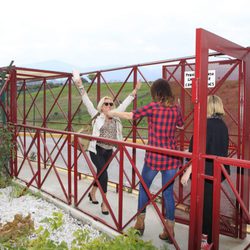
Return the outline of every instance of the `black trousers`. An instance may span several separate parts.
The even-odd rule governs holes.
[[[97,145],[96,148],[97,154],[94,153],[90,151],[90,156],[92,161],[96,167],[97,171],[97,175],[99,174],[105,165],[109,160],[112,155],[113,151],[112,149],[108,150],[101,147]],[[102,188],[104,193],[108,192],[107,191],[108,174],[107,169],[109,165],[108,165],[98,179]],[[94,186],[98,186],[97,183],[94,183]]]
[[[213,200],[213,185],[212,181],[209,180],[205,180],[204,189],[204,196],[203,215],[203,222],[202,233],[208,235],[208,243],[211,244],[212,242],[212,218]]]

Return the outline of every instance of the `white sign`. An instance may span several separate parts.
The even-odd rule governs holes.
[[[185,71],[184,80],[184,88],[192,88],[192,78],[196,77],[195,76],[195,72],[193,71]],[[208,70],[208,87],[211,88],[215,87],[215,70]]]

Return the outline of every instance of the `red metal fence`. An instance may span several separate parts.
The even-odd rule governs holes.
[[[148,92],[151,83],[143,69],[150,67],[158,67],[160,77],[166,78],[171,83],[178,101],[182,108],[185,121],[185,130],[178,134],[178,138],[180,151],[150,148],[145,145],[145,128],[143,121],[125,124],[126,129],[125,140],[131,138],[133,143],[125,142],[111,142],[117,145],[117,149],[114,153],[111,162],[119,166],[118,178],[110,181],[116,185],[118,195],[116,211],[107,201],[112,221],[105,221],[89,211],[84,210],[81,206],[95,179],[98,183],[95,169],[86,152],[77,150],[78,138],[84,135],[66,131],[75,131],[83,122],[80,118],[85,112],[72,81],[72,74],[63,72],[47,71],[14,67],[10,69],[2,68],[1,71],[8,71],[0,92],[0,97],[6,92],[6,99],[0,101],[2,114],[14,127],[17,156],[12,159],[11,166],[13,176],[25,181],[28,186],[32,185],[46,192],[68,204],[74,204],[78,209],[118,231],[122,231],[133,219],[136,215],[135,210],[130,214],[128,219],[124,222],[124,214],[126,210],[123,203],[124,187],[136,190],[138,183],[142,181],[137,157],[139,151],[150,150],[192,159],[174,176],[177,178],[175,191],[176,207],[183,205],[190,208],[190,219],[185,212],[177,214],[176,221],[190,224],[189,237],[189,249],[198,249],[201,241],[202,208],[203,200],[202,186],[205,178],[209,178],[204,175],[204,158],[212,157],[219,170],[212,179],[217,189],[214,198],[214,218],[220,214],[221,222],[219,227],[218,223],[214,225],[214,249],[218,249],[218,232],[237,237],[244,238],[246,234],[246,225],[249,221],[249,199],[250,131],[249,122],[250,98],[247,94],[250,90],[250,61],[249,50],[206,31],[201,29],[197,29],[196,56],[177,59],[166,60],[105,70],[81,73],[82,77],[92,74],[93,78],[87,89],[89,95],[94,93],[97,103],[103,94],[108,92],[118,103],[123,96],[124,85],[130,85],[131,91],[139,78],[143,80],[145,88],[143,93],[139,94],[143,98]],[[233,98],[237,98],[237,106],[230,106],[230,101],[223,99],[227,115],[226,123],[230,125],[230,158],[220,158],[205,155],[205,139],[202,135],[206,134],[206,102],[208,94],[224,95],[227,90],[226,86],[232,84],[237,87]],[[179,181],[179,176],[192,161],[193,171],[191,194],[189,190],[184,190]],[[163,224],[163,210],[155,203],[155,198],[161,195],[162,188],[158,188],[155,192],[149,194],[151,203]],[[207,88],[208,68],[217,70],[222,67],[214,88]],[[107,79],[110,72],[119,72],[124,78],[118,89],[113,88],[112,84]],[[230,164],[233,174],[229,176],[223,185],[218,182],[220,173],[224,171],[223,164]],[[195,77],[192,81],[192,89],[185,88],[185,71],[195,71]],[[52,173],[56,176],[58,193],[51,193],[46,184],[50,180]],[[192,155],[184,151],[192,133],[194,137],[194,150]],[[54,89],[50,86],[49,81],[59,79],[64,82],[61,88]],[[38,89],[33,94],[27,86],[30,81],[38,83]],[[221,195],[231,209],[229,213],[220,206],[220,199]],[[83,188],[80,180],[84,177],[92,181]],[[140,105],[140,98],[134,100],[132,110]],[[139,138],[143,144],[134,144]],[[52,129],[60,125],[62,129],[58,130]],[[58,117],[66,122],[57,122]],[[209,50],[217,51],[209,55]],[[174,241],[175,246],[178,250],[178,243]],[[225,61],[225,56],[231,57]],[[231,189],[234,195],[229,194]]]
[[[107,203],[111,218],[106,220],[98,216],[95,211],[86,209],[84,205],[88,199],[87,196],[95,180],[100,187],[95,169],[88,154],[83,149],[79,151],[79,137],[89,137],[87,136],[75,133],[21,125],[17,125],[18,135],[17,141],[20,146],[16,168],[13,172],[16,173],[16,177],[24,182],[29,186],[31,185],[68,204],[73,204],[77,209],[117,231],[122,232],[137,215],[140,211],[136,212],[136,207],[131,211],[126,210],[126,199],[124,198],[126,182],[131,177],[126,173],[129,169],[134,170],[137,179],[142,182],[150,198],[148,203],[153,206],[163,225],[164,225],[164,210],[156,199],[161,196],[162,191],[172,180],[164,186],[150,192],[145,186],[139,170],[141,162],[135,163],[132,158],[132,149],[153,151],[192,159],[173,177],[178,184],[179,177],[188,165],[193,163],[192,154],[187,152],[155,148],[150,147],[146,145],[125,142],[121,142],[99,138],[97,139],[117,145],[117,149],[114,153],[111,161],[116,160],[119,164],[116,169],[117,179],[115,182],[117,186],[117,199],[115,204],[111,202],[99,188],[105,202]],[[209,158],[214,160],[216,169],[213,177],[201,174],[202,180],[209,179],[214,181],[214,210],[213,214],[214,228],[214,241],[215,247],[218,243],[218,229],[229,228],[228,232],[223,231],[229,235],[232,227],[232,222],[238,224],[233,224],[233,233],[236,238],[239,232],[238,225],[243,225],[250,222],[250,218],[248,205],[243,201],[244,189],[237,190],[235,183],[235,176],[225,173],[224,164],[230,164],[232,173],[236,173],[235,169],[239,168],[249,170],[250,166],[249,161],[236,159],[202,155],[203,159]],[[237,213],[233,219],[229,216],[222,213],[220,197],[226,194],[230,205],[234,208]],[[79,178],[82,166],[88,169],[93,177],[89,180]],[[68,167],[64,169],[55,166],[60,155],[67,162]],[[26,153],[22,152],[24,136],[22,131],[26,127],[26,135],[29,140]],[[45,166],[41,166],[44,161],[42,150],[45,148],[51,163]],[[30,159],[30,151],[33,147],[37,148],[37,160]],[[180,215],[176,217],[176,221],[187,223],[186,218]],[[43,136],[45,131],[52,136],[49,140],[45,141]],[[221,185],[221,176],[223,172],[227,179]],[[50,153],[54,146],[58,148],[54,154]],[[174,241],[175,248],[180,249],[178,242]],[[58,146],[58,139],[62,136],[63,139]],[[183,199],[182,204],[184,204],[188,196]],[[177,200],[176,206],[180,205],[180,201]],[[71,145],[72,138],[73,136],[73,144]],[[46,182],[51,182],[47,186]],[[36,133],[30,132],[35,130]]]

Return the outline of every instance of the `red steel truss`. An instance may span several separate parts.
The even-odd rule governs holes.
[[[182,223],[189,223],[189,249],[199,249],[201,241],[202,210],[203,200],[203,185],[205,178],[214,181],[213,236],[213,249],[219,249],[219,232],[235,237],[246,238],[246,225],[250,222],[249,210],[250,162],[250,129],[249,125],[250,98],[248,94],[250,90],[250,60],[249,49],[240,46],[202,29],[196,29],[196,56],[167,60],[116,68],[82,73],[83,77],[90,74],[94,76],[87,90],[89,94],[94,93],[97,103],[103,93],[103,85],[116,102],[120,102],[124,86],[129,83],[132,89],[139,78],[143,79],[146,86],[150,87],[150,82],[143,70],[148,67],[159,67],[159,76],[169,80],[175,90],[184,115],[185,129],[177,135],[179,142],[180,151],[176,151],[159,148],[149,148],[145,143],[144,128],[142,121],[134,122],[125,126],[128,131],[125,136],[125,142],[97,138],[118,145],[110,161],[119,165],[118,178],[110,181],[116,186],[118,203],[118,208],[114,209],[100,188],[103,197],[108,205],[112,221],[104,220],[91,211],[86,210],[82,205],[95,180],[100,187],[96,171],[88,154],[82,150],[77,150],[79,137],[92,137],[75,133],[77,127],[87,121],[78,121],[82,106],[81,101],[75,99],[77,91],[73,83],[71,73],[31,69],[17,67],[1,68],[0,72],[8,72],[3,80],[0,92],[0,99],[4,92],[7,98],[0,100],[0,109],[7,122],[13,126],[14,134],[13,140],[16,146],[16,154],[10,162],[12,176],[21,179],[29,186],[33,186],[55,197],[68,204],[72,204],[81,211],[117,231],[122,232],[138,213],[133,212],[125,222],[124,187],[136,190],[140,181],[145,186],[139,171],[140,159],[137,159],[139,150],[149,150],[178,156],[190,159],[176,175],[174,179],[177,179],[175,191],[176,206],[190,206],[190,219],[181,213],[176,215],[176,220]],[[233,108],[226,105],[227,123],[232,124],[233,131],[230,135],[230,154],[228,158],[210,156],[205,154],[206,114],[206,102],[208,94],[221,94],[223,88],[233,73],[237,88],[237,94],[230,98],[237,98],[237,107]],[[165,227],[163,207],[160,209],[155,200],[169,183],[152,193],[145,187],[150,198],[148,204],[152,204],[162,223]],[[207,73],[209,68],[217,69],[222,65],[227,66],[216,83],[215,87],[210,90],[207,86]],[[191,191],[184,190],[180,184],[179,177],[182,173],[192,162],[193,174]],[[110,72],[119,72],[125,76],[119,90],[114,90],[107,79]],[[213,159],[216,169],[213,177],[205,176],[204,171],[204,161],[207,157]],[[184,89],[184,72],[190,70],[195,72],[195,77],[192,81],[192,89]],[[45,185],[53,175],[57,181],[58,192],[54,193]],[[50,87],[49,82],[56,79],[64,82],[60,90],[56,91]],[[194,134],[194,150],[192,154],[185,152],[191,134]],[[30,81],[38,83],[39,89],[33,94],[27,86]],[[231,208],[230,214],[224,211],[220,204],[223,197]],[[225,174],[229,190],[219,182],[221,173]],[[234,174],[229,176],[225,173],[224,164],[230,164]],[[56,120],[57,115],[65,120],[60,130],[54,129],[59,124]],[[90,183],[85,187],[81,186],[83,176],[90,178]],[[133,109],[140,105],[138,97],[133,104]],[[37,105],[38,99],[42,99],[43,107]],[[174,246],[179,249],[178,243],[173,238]],[[29,174],[25,177],[23,172],[28,170]],[[30,156],[35,152],[36,158]],[[130,137],[133,142],[127,142]],[[139,138],[141,144],[136,143]],[[211,49],[215,53],[209,53]],[[233,198],[230,192],[234,194]]]

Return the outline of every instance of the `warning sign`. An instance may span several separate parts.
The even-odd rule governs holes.
[[[184,80],[184,88],[192,88],[192,78],[196,77],[195,76],[195,71],[185,71]],[[215,82],[216,84],[215,79],[216,79],[215,76],[215,70],[208,70],[208,87],[211,88],[215,87]]]

